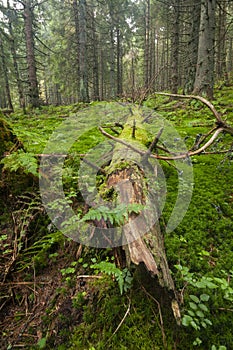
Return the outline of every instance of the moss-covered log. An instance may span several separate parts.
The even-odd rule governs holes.
[[[148,187],[148,173],[152,172],[155,179],[158,171],[156,164],[153,168],[145,155],[145,145],[147,142],[147,134],[142,124],[142,116],[138,113],[136,109],[133,113],[132,117],[127,121],[115,147],[110,166],[107,169],[107,187],[115,190],[118,194],[117,199],[119,203],[129,204],[136,203],[141,204],[149,208],[145,209],[139,216],[132,212],[129,216],[128,222],[122,227],[123,247],[125,251],[126,259],[136,265],[143,264],[153,277],[157,278],[159,285],[167,290],[168,294],[172,301],[172,307],[176,318],[179,319],[179,311],[176,292],[173,280],[169,269],[164,246],[164,238],[159,226],[159,193]],[[101,129],[105,136],[110,136]],[[150,193],[150,199],[148,202],[148,193]],[[126,146],[127,142],[131,147]]]

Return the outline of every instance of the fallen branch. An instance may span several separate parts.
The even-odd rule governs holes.
[[[158,95],[162,95],[171,97],[175,97],[189,99],[193,99],[198,100],[205,104],[212,112],[216,118],[219,123],[224,123],[220,115],[215,108],[212,103],[204,98],[204,97],[196,95],[189,95],[175,94],[159,92],[154,92],[154,94]]]
[[[108,138],[113,140],[117,142],[122,144],[132,150],[141,155],[144,155],[145,153],[145,152],[138,149],[130,144],[129,144],[121,139],[115,137],[104,131],[102,127],[99,127],[100,132],[105,136]]]
[[[147,150],[147,152],[140,150],[137,148],[126,142],[111,135],[106,132],[100,127],[99,128],[99,129],[103,135],[117,142],[122,144],[130,149],[134,151],[142,156],[149,155],[149,157],[167,161],[170,160],[174,160],[183,159],[196,155],[200,154],[212,144],[217,137],[221,132],[225,131],[225,127],[215,129],[217,128],[212,129],[212,133],[214,129],[215,130],[216,130],[212,137],[200,148],[194,151],[189,151],[185,153],[178,154],[169,156],[165,156],[157,154],[150,154]]]

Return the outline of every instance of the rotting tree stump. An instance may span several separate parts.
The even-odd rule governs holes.
[[[113,153],[110,165],[106,168],[106,187],[117,192],[117,200],[119,204],[129,204],[136,203],[141,204],[146,206],[148,202],[148,192],[150,192],[149,208],[146,209],[139,215],[131,213],[126,224],[122,226],[122,235],[123,239],[122,247],[125,253],[126,260],[128,264],[132,263],[138,266],[143,264],[152,277],[154,277],[160,288],[162,287],[170,301],[173,312],[178,324],[180,320],[178,297],[168,264],[164,244],[164,238],[160,228],[159,219],[159,203],[158,194],[155,190],[149,191],[146,171],[152,172],[155,179],[158,173],[157,165],[152,167],[145,152],[145,148],[142,144],[145,135],[139,130],[143,130],[142,121],[142,116],[138,113],[134,111],[132,118],[129,118],[117,140]],[[106,137],[113,138],[101,128],[99,128]],[[127,141],[133,146],[129,148],[126,144]],[[125,260],[120,257],[119,261]]]

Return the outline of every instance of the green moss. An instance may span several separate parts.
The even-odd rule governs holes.
[[[10,125],[7,121],[0,116],[0,158],[2,157],[5,152],[9,151],[14,144],[15,143],[17,142],[17,138],[15,134],[14,134]]]

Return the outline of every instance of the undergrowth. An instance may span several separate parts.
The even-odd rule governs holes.
[[[26,197],[25,192],[36,191],[38,184],[38,176],[37,169],[39,157],[53,131],[70,115],[74,115],[83,127],[79,138],[73,145],[65,162],[63,176],[65,193],[69,198],[73,207],[83,215],[84,220],[93,219],[111,218],[113,223],[127,218],[128,212],[123,211],[118,218],[112,217],[113,213],[106,209],[99,212],[85,212],[78,186],[78,172],[80,164],[80,154],[84,154],[104,140],[95,124],[98,115],[103,114],[103,121],[108,132],[116,136],[120,129],[110,129],[111,122],[124,123],[129,113],[129,105],[114,103],[95,103],[91,110],[78,105],[63,107],[46,107],[35,110],[24,117],[20,111],[9,117],[9,121],[18,137],[24,145],[24,150],[19,150],[1,162],[4,164],[4,177],[1,184],[14,201],[4,202],[3,195],[0,200],[6,205],[1,211],[1,232],[0,241],[3,252],[3,270],[6,281],[10,283],[12,278],[22,278],[24,282],[32,279],[34,275],[43,275],[43,271],[53,265],[59,269],[62,282],[48,308],[47,313],[39,324],[40,332],[38,344],[29,341],[28,347],[34,349],[38,348],[67,350],[136,349],[169,349],[229,350],[233,348],[232,331],[233,223],[233,198],[232,153],[202,155],[193,157],[194,187],[191,203],[183,220],[173,232],[165,234],[166,253],[181,301],[182,325],[177,327],[167,305],[163,305],[154,293],[155,281],[148,278],[150,285],[146,290],[134,274],[133,282],[129,279],[126,285],[127,269],[124,274],[116,266],[100,263],[113,256],[111,251],[86,249],[75,252],[76,264],[67,251],[67,246],[73,246],[50,222],[44,212],[37,192]],[[149,108],[156,109],[160,115],[172,122],[189,149],[194,145],[198,135],[205,134],[214,123],[212,113],[197,101],[169,101],[167,97],[151,96],[144,104]],[[177,197],[177,171],[166,162],[161,165],[165,174],[167,190],[165,207],[160,222],[163,233]],[[233,120],[233,114],[231,108],[232,90],[224,89],[216,92],[215,106],[231,124]],[[57,338],[45,329],[54,322],[53,318],[60,306],[56,300],[67,296],[72,289],[69,310],[57,329]],[[7,306],[12,299],[16,305],[22,304],[23,296],[13,296],[4,288],[3,299]],[[215,145],[216,149],[223,149],[233,142],[229,136],[223,135]],[[93,276],[94,282],[82,280],[77,290],[75,275]],[[153,141],[155,129],[151,120],[145,128]],[[31,181],[22,180],[21,174],[29,176]],[[77,317],[73,326],[69,317]],[[58,265],[64,258],[65,266]]]

